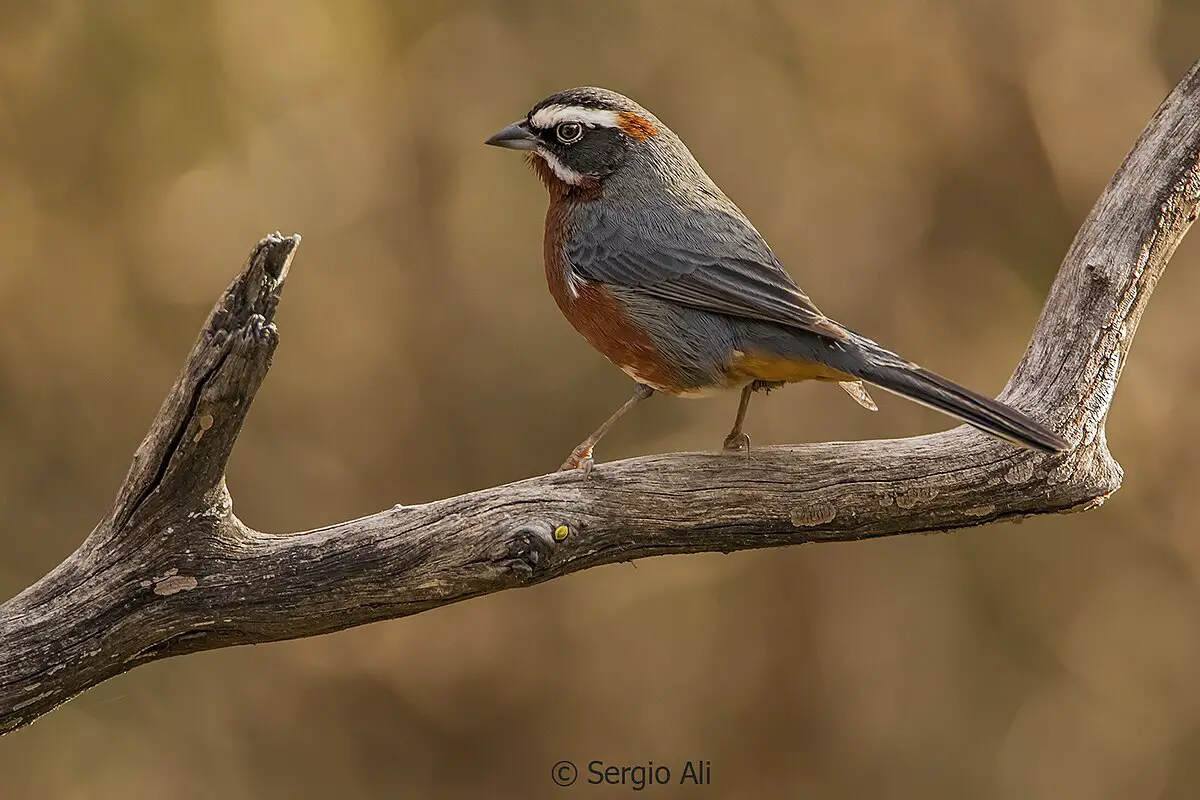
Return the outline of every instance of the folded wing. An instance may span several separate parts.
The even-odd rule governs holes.
[[[846,339],[847,331],[821,313],[779,263],[761,236],[744,218],[717,210],[669,220],[649,220],[645,225],[617,224],[610,214],[600,212],[568,240],[566,255],[578,275],[588,280],[637,289],[649,295],[685,306],[744,318],[771,322],[836,339]]]

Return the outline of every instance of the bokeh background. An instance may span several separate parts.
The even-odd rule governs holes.
[[[1086,212],[1166,92],[1199,54],[1200,5],[1192,0],[915,0],[634,2],[302,0],[29,2],[0,4],[0,594],[10,597],[66,557],[103,513],[209,309],[260,235],[277,229],[304,235],[278,318],[283,343],[230,465],[237,512],[260,530],[297,530],[546,472],[629,393],[628,381],[572,333],[545,290],[540,259],[544,192],[519,158],[480,143],[549,92],[588,83],[630,93],[678,131],[824,310],[920,362],[984,391],[998,392],[1021,353],[1058,264]],[[622,794],[629,788],[553,787],[549,769],[559,758],[622,764],[712,762],[711,788],[654,787],[655,796],[751,798],[1194,798],[1200,790],[1200,531],[1197,526],[1200,244],[1183,245],[1149,307],[1109,419],[1109,443],[1126,470],[1125,487],[1097,512],[942,535],[756,553],[670,558],[606,568],[401,620],[304,641],[206,653],[144,666],[88,693],[0,743],[0,798],[514,798]],[[797,386],[757,403],[748,426],[757,444],[915,434],[947,425],[933,413],[884,395],[881,414],[864,413],[832,387]],[[718,446],[737,403],[729,398],[648,402],[606,439],[599,458]]]

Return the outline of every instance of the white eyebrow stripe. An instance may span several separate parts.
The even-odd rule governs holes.
[[[570,121],[578,122],[591,126],[597,126],[613,128],[619,127],[618,115],[615,111],[574,106],[558,105],[550,105],[540,109],[532,115],[530,122],[533,127],[544,130],[552,128],[561,122]]]

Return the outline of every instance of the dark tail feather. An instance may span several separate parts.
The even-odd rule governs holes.
[[[865,339],[859,339],[864,358],[850,372],[865,381],[959,419],[987,433],[1020,446],[1045,452],[1060,452],[1068,449],[1068,444],[1046,427],[1018,411],[996,400],[985,397],[930,371],[908,362]]]

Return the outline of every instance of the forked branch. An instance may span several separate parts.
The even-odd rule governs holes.
[[[600,464],[586,482],[577,474],[555,474],[290,535],[266,535],[236,519],[223,477],[226,463],[276,345],[273,316],[299,237],[263,239],[214,310],[141,447],[113,507],[72,556],[34,585],[0,607],[0,733],[16,729],[84,690],[147,661],[214,648],[308,636],[422,611],[478,595],[543,581],[598,565],[662,554],[738,550],[959,528],[1017,517],[1095,507],[1119,487],[1122,473],[1105,446],[1104,422],[1138,322],[1159,277],[1200,205],[1200,68],[1197,64],[1166,99],[1086,220],[1062,264],[1028,349],[1001,397],[1049,423],[1074,446],[1056,457],[1022,451],[965,428],[910,439],[755,449],[751,460],[714,454],[679,453]]]

